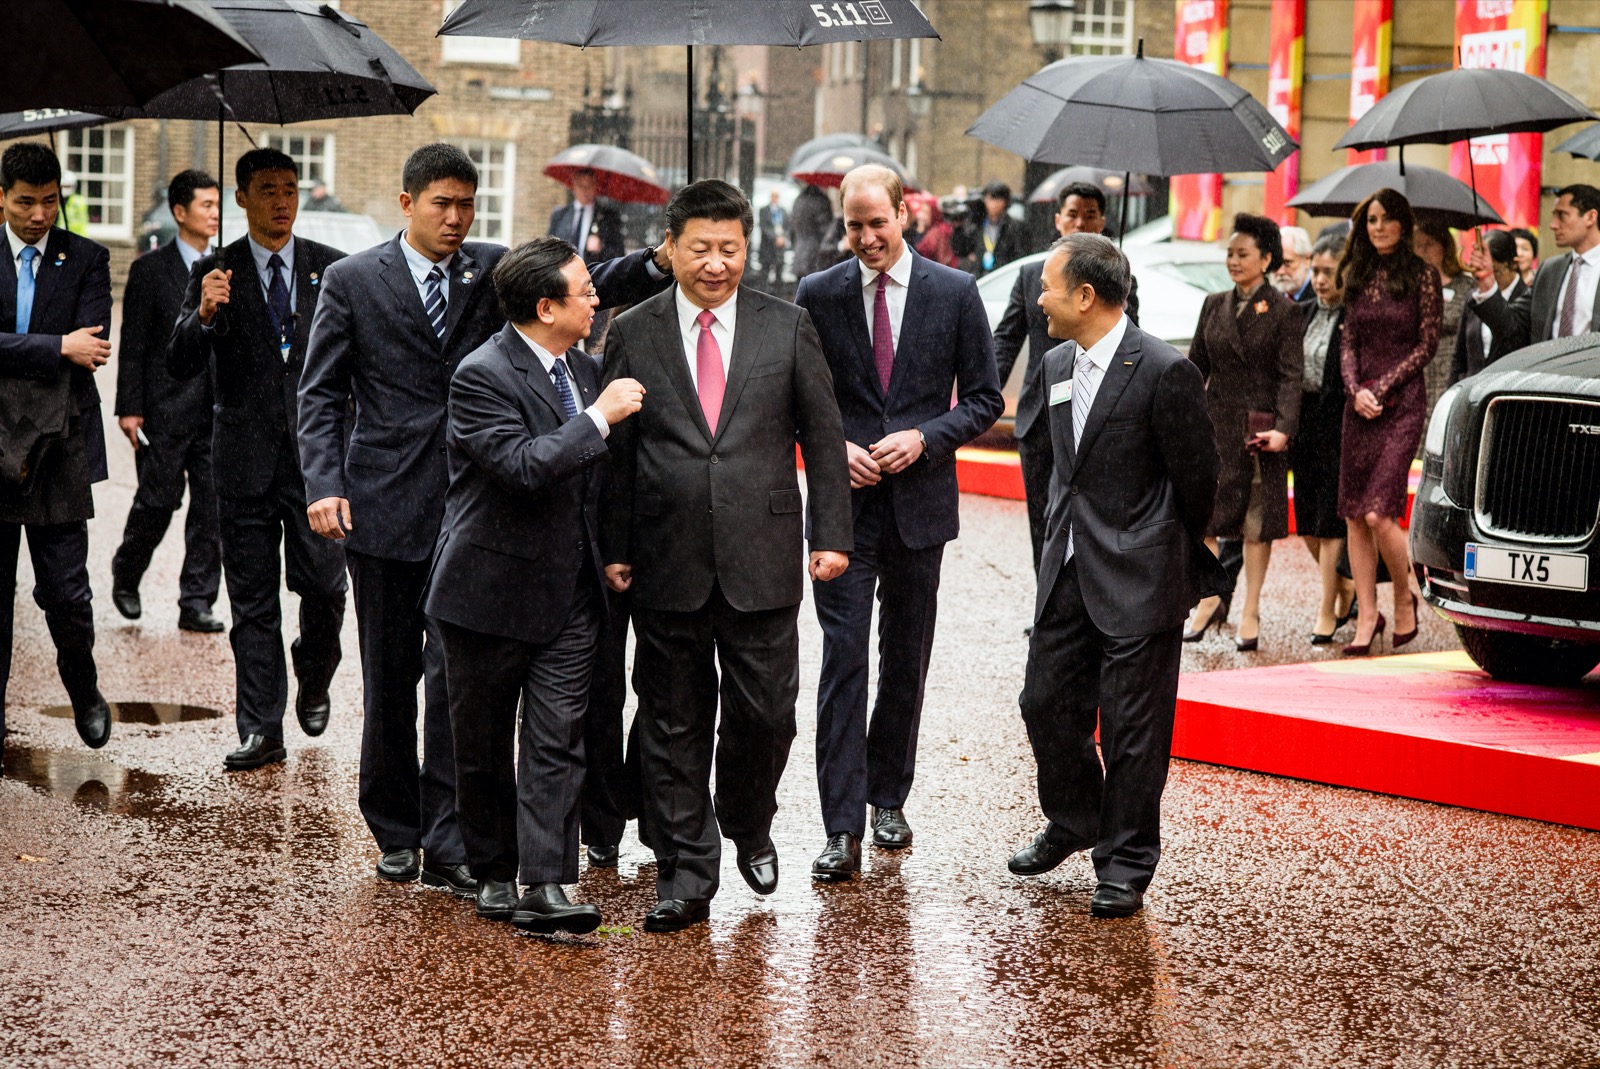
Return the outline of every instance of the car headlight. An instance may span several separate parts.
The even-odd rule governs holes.
[[[1450,388],[1439,398],[1428,426],[1424,442],[1425,454],[1436,457],[1442,457],[1445,449],[1449,420],[1453,407],[1461,392],[1461,387],[1457,385]]]

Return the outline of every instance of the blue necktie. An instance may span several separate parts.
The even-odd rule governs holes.
[[[31,264],[38,255],[38,250],[32,246],[25,246],[21,253],[21,264],[17,279],[16,300],[15,334],[26,334],[29,329],[35,289],[35,278]]]
[[[554,362],[552,369],[554,384],[568,420],[572,419],[578,414],[578,410],[564,361],[558,356]]]
[[[268,296],[269,311],[273,320],[273,325],[281,337],[286,336],[290,315],[290,296],[283,277],[285,263],[277,253],[273,253],[268,262],[269,275]]]
[[[444,276],[440,267],[434,266],[426,276],[427,294],[425,305],[425,312],[437,336],[441,341],[445,332],[447,312],[447,303],[442,286]]]

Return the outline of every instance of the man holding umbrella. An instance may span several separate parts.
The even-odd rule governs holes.
[[[571,184],[572,198],[571,203],[555,208],[550,217],[548,234],[562,238],[574,245],[587,266],[621,257],[624,251],[621,221],[615,209],[596,200],[598,185],[594,170],[583,168],[572,172]]]
[[[359,804],[382,854],[376,873],[386,881],[415,881],[466,896],[477,893],[457,824],[453,746],[441,639],[422,614],[420,602],[443,516],[448,476],[445,434],[449,381],[459,362],[504,326],[489,278],[505,247],[466,240],[474,220],[478,170],[461,149],[440,142],[416,149],[404,165],[399,203],[408,227],[389,242],[344,259],[325,277],[300,387],[299,438],[310,528],[328,548],[343,545],[352,580],[360,635],[365,704]],[[598,266],[593,273],[602,305],[640,301],[666,285],[665,271],[651,272],[650,251]],[[418,763],[416,685],[424,680],[423,763]]]

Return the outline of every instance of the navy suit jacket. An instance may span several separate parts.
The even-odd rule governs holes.
[[[492,243],[465,242],[451,262],[445,333],[442,342],[433,331],[402,248],[403,235],[347,258],[329,270],[312,327],[305,371],[300,380],[299,440],[308,503],[333,496],[349,500],[352,526],[344,545],[351,551],[392,560],[421,561],[432,555],[440,529],[448,480],[446,418],[451,379],[463,359],[497,334],[503,326],[490,275],[506,248]],[[670,282],[651,280],[645,265],[649,254],[643,251],[595,268],[592,275],[604,306],[641,300]]]
[[[101,326],[100,338],[110,341],[111,297],[108,249],[58,227],[51,230],[38,268],[28,333],[15,333],[17,276],[7,239],[0,233],[0,347],[0,392],[4,392],[4,410],[13,414],[30,408],[37,417],[40,402],[67,407],[67,436],[48,448],[50,460],[37,471],[38,482],[25,501],[15,497],[12,486],[0,491],[0,522],[63,523],[86,519],[94,515],[90,484],[107,479],[105,439],[100,417],[100,397],[92,373],[67,361],[61,354],[62,336],[84,327]],[[13,427],[0,427],[0,442],[11,445]]]
[[[925,454],[901,473],[885,476],[878,485],[852,490],[853,515],[872,495],[889,494],[901,539],[910,549],[926,548],[952,540],[959,534],[959,493],[953,460],[956,450],[992,427],[1004,408],[985,309],[971,275],[937,264],[911,250],[912,266],[901,330],[887,396],[879,379],[867,324],[859,259],[855,258],[801,280],[795,302],[812,313],[830,369],[847,440],[865,448],[892,432],[919,428],[927,442]],[[951,406],[953,389],[959,400]]]
[[[124,292],[122,324],[117,358],[118,368],[115,414],[145,417],[148,430],[179,434],[210,427],[212,402],[209,376],[199,375],[186,379],[176,379],[168,372],[166,355],[175,324],[180,316],[189,277],[176,239],[132,262]]]
[[[201,282],[217,263],[217,255],[206,256],[195,264],[167,356],[169,371],[177,378],[191,378],[210,366],[214,393],[213,470],[218,496],[233,498],[259,496],[269,491],[284,449],[297,454],[295,435],[298,384],[304,366],[313,318],[327,268],[345,254],[332,248],[296,236],[294,256],[293,320],[288,361],[282,357],[278,335],[272,325],[247,236],[227,245],[220,254],[227,270],[231,270],[230,303],[219,308],[209,331],[199,321]]]
[[[449,486],[424,608],[430,616],[472,630],[538,644],[550,642],[566,623],[582,573],[591,570],[597,583],[604,579],[598,544],[597,511],[601,482],[592,466],[607,453],[606,441],[591,418],[582,412],[569,420],[541,360],[510,324],[462,360],[451,382],[449,400]],[[580,410],[593,403],[599,393],[599,370],[587,355],[575,348],[565,353]]]
[[[614,207],[597,200],[592,213],[588,233],[582,242],[575,242],[579,253],[588,266],[624,256],[624,242],[620,218]],[[577,206],[574,201],[553,210],[550,218],[548,234],[573,242]],[[599,236],[601,247],[598,252],[588,252],[587,247],[587,236]]]
[[[1079,584],[1087,614],[1099,630],[1114,637],[1152,635],[1177,627],[1200,597],[1230,589],[1232,584],[1203,540],[1214,505],[1220,462],[1200,370],[1174,348],[1130,324],[1099,385],[1078,445],[1074,447],[1070,399],[1047,406],[1053,457],[1045,542],[1040,561],[1035,620],[1041,615],[1064,564],[1070,523]],[[1054,385],[1072,381],[1078,346],[1069,340],[1046,353],[1043,372],[1046,395]]]

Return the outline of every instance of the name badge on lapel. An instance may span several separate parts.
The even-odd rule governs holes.
[[[1052,384],[1049,395],[1049,405],[1054,406],[1071,400],[1073,383],[1071,380],[1066,380]]]
[[[286,335],[280,335],[280,355],[282,362],[286,365],[291,362],[292,340]]]

